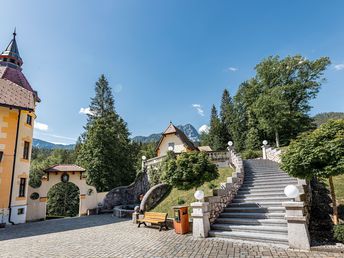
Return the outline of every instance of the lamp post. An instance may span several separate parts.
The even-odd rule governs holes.
[[[168,149],[168,151],[173,151],[175,149],[171,146],[169,146]]]
[[[268,142],[267,140],[263,140],[262,144],[263,143],[262,149],[263,155],[263,159],[267,159],[267,155],[266,150]]]
[[[308,228],[308,222],[304,212],[304,202],[300,202],[293,200],[291,201],[283,202],[282,205],[286,209],[286,213],[285,218],[288,224],[288,237],[289,247],[292,248],[304,250],[310,250],[310,238]],[[289,198],[296,199],[300,194],[299,189],[294,185],[287,185],[284,190],[285,195]]]
[[[197,200],[197,202],[195,202],[191,203],[192,211],[191,215],[193,219],[193,236],[199,238],[203,238],[207,237],[210,229],[210,223],[209,219],[210,215],[209,208],[209,203],[203,201],[204,197],[204,192],[201,190],[197,190],[194,195],[194,196]]]
[[[145,163],[147,158],[145,158],[147,157],[143,155],[142,158],[142,171],[145,172]]]

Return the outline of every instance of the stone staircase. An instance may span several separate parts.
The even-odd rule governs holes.
[[[285,219],[285,208],[281,206],[283,202],[292,200],[285,196],[284,191],[285,186],[292,184],[297,184],[297,179],[291,177],[281,170],[276,162],[260,159],[244,161],[245,176],[243,184],[231,204],[227,207],[223,211],[212,226],[209,235],[215,237],[227,238],[258,242],[264,242],[284,245],[288,245],[287,221]]]

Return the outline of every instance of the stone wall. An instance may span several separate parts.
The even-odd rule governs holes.
[[[214,196],[209,196],[204,198],[204,201],[209,203],[209,219],[210,223],[213,223],[219,215],[229,203],[233,200],[242,184],[244,179],[244,170],[243,161],[241,157],[231,148],[228,153],[229,163],[235,168],[235,172],[232,175],[232,177],[228,177],[226,182],[222,183],[220,189],[214,189],[213,192]]]
[[[264,156],[264,147],[265,149],[266,155],[266,159],[277,162],[277,163],[281,163],[281,155],[282,151],[278,149],[275,149],[271,147],[265,146],[261,147],[263,148],[263,158]]]
[[[158,184],[150,188],[148,192],[145,194],[143,199],[140,205],[140,212],[144,212],[153,209],[170,190],[170,186],[167,184],[161,183],[163,184]]]
[[[149,190],[150,186],[147,174],[146,172],[140,172],[137,176],[134,182],[128,186],[121,186],[113,189],[105,196],[103,204],[103,209],[112,209],[116,206],[121,205],[140,204],[139,196],[146,193]]]

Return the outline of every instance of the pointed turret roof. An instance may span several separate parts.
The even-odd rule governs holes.
[[[12,39],[4,51],[0,55],[0,80],[6,80],[23,88],[27,90],[33,94],[35,101],[39,102],[40,100],[36,91],[33,90],[30,84],[22,72],[22,68],[21,67],[23,63],[19,53],[18,46],[16,40],[16,30],[14,30]],[[11,83],[10,85],[14,87]]]
[[[23,62],[20,56],[18,46],[16,40],[16,29],[14,29],[13,36],[12,40],[10,42],[6,48],[1,54],[0,56],[0,60],[3,65],[6,64],[9,66],[15,67],[16,66],[17,68],[22,66]]]

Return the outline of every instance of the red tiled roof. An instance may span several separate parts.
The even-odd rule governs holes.
[[[87,171],[83,168],[74,164],[58,164],[60,165],[55,165],[44,170],[46,172],[83,172]]]
[[[5,66],[0,66],[0,78],[2,79],[6,79],[32,92],[34,92],[34,91],[24,75],[20,70],[11,67]]]
[[[4,79],[0,79],[0,104],[8,106],[18,107],[31,110],[34,110],[35,106],[35,100],[34,93],[8,80]]]

